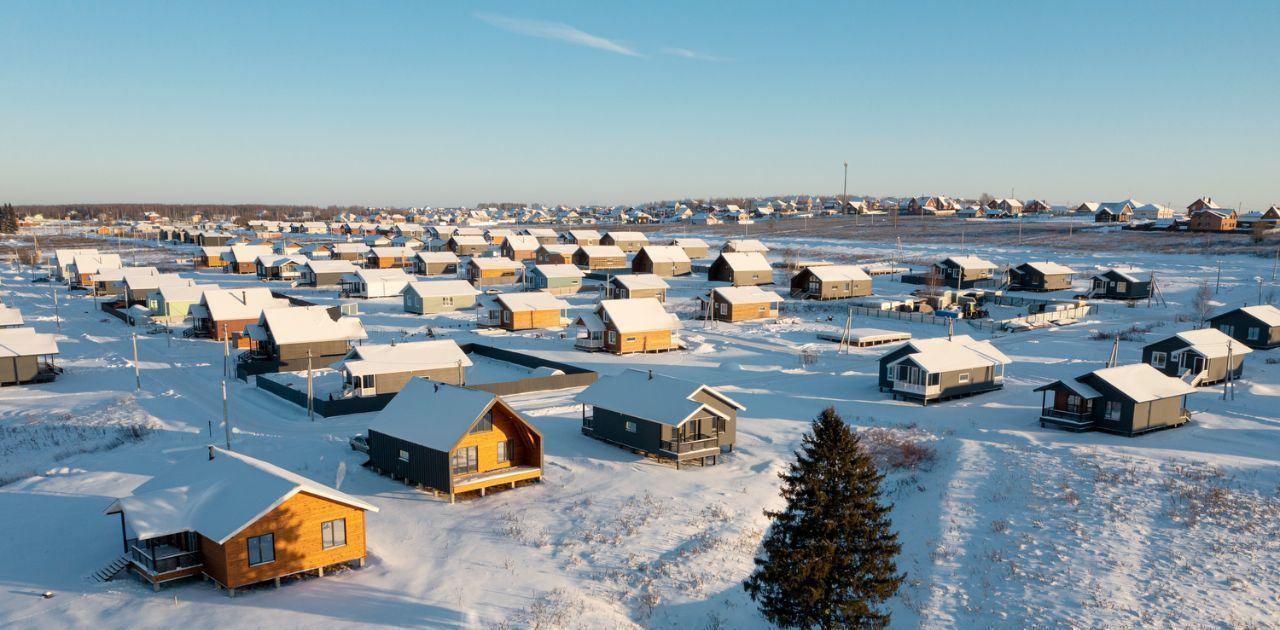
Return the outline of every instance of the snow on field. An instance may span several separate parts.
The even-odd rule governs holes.
[[[58,363],[67,370],[54,384],[0,389],[0,484],[0,627],[48,627],[77,625],[219,627],[233,626],[636,627],[750,628],[765,625],[740,587],[766,527],[762,509],[779,506],[777,473],[790,457],[811,418],[831,404],[878,446],[886,463],[914,444],[926,453],[889,473],[885,489],[904,548],[898,563],[908,580],[891,604],[895,626],[1135,626],[1268,625],[1280,615],[1280,367],[1278,350],[1251,354],[1234,400],[1222,400],[1222,388],[1206,388],[1190,398],[1195,420],[1186,427],[1134,438],[1043,429],[1036,421],[1041,399],[1033,387],[1102,366],[1112,346],[1092,334],[1148,324],[1147,342],[1193,325],[1178,321],[1201,279],[1217,280],[1217,260],[1136,252],[1047,253],[1031,245],[970,249],[998,264],[1047,257],[1085,271],[1130,264],[1158,271],[1168,307],[1108,305],[1073,326],[997,336],[992,342],[1012,359],[1004,390],[926,407],[891,400],[875,388],[877,347],[842,353],[815,335],[841,328],[845,310],[839,303],[783,307],[794,322],[706,326],[692,319],[701,280],[674,279],[669,308],[683,314],[686,352],[623,357],[577,352],[556,330],[478,337],[467,313],[425,317],[403,314],[396,299],[361,301],[359,310],[374,343],[433,334],[515,348],[611,374],[636,365],[719,386],[744,405],[737,447],[718,466],[678,470],[581,436],[574,390],[528,394],[511,399],[546,437],[545,483],[453,505],[364,470],[345,439],[367,427],[367,414],[308,421],[304,410],[239,381],[231,384],[232,447],[366,499],[382,511],[369,517],[367,568],[244,593],[233,599],[199,581],[171,584],[158,594],[130,578],[97,584],[85,578],[120,554],[119,522],[101,511],[194,449],[222,441],[221,345],[159,334],[138,336],[142,389],[135,392],[130,334],[134,330],[94,310],[91,297],[61,297]],[[24,274],[0,268],[0,296],[44,332],[55,332],[51,285],[28,283]],[[939,246],[892,247],[837,241],[780,239],[771,245],[812,249],[814,258],[846,256],[929,258],[957,251]],[[1256,276],[1270,278],[1270,259],[1224,257],[1218,302],[1225,306],[1257,301]],[[940,327],[885,319],[854,323],[927,337],[946,333]],[[253,278],[198,271],[201,282],[257,284]],[[333,290],[284,289],[305,299],[337,304]],[[1143,341],[1124,341],[1120,361],[1137,362]],[[158,249],[133,256],[146,263],[173,259],[175,251]],[[877,293],[905,293],[909,287],[877,277]],[[575,313],[590,307],[594,294],[570,297]],[[960,323],[956,332],[992,337]]]

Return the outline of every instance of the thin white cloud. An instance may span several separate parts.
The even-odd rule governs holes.
[[[693,60],[708,61],[723,61],[721,57],[700,53],[686,48],[672,47],[662,48],[662,52],[667,55]]]
[[[475,17],[500,29],[529,36],[555,40],[632,57],[644,57],[639,52],[618,42],[582,31],[569,25],[561,23],[512,17],[488,13],[476,13]]]

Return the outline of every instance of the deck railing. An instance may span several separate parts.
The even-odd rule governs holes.
[[[678,455],[693,452],[712,449],[719,447],[719,436],[713,436],[700,435],[681,440],[664,440],[660,442],[660,449],[666,452]]]

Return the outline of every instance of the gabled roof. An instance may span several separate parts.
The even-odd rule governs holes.
[[[768,291],[754,285],[738,287],[718,287],[711,290],[716,301],[732,304],[745,304],[782,302],[783,298],[773,291]]]
[[[994,363],[1001,364],[1009,364],[1013,361],[989,342],[975,339],[968,335],[953,335],[951,339],[940,337],[913,339],[907,342],[906,346],[918,352],[943,352],[955,348],[964,348],[977,353]]]
[[[422,297],[444,297],[449,296],[476,295],[480,293],[471,283],[465,280],[431,280],[411,282],[406,286],[406,292],[412,292]]]
[[[523,232],[527,235],[537,237],[556,237],[558,236],[555,230],[551,228],[525,228]]]
[[[705,248],[709,247],[708,243],[703,239],[697,238],[681,238],[673,239],[672,244],[680,247]]]
[[[860,267],[853,265],[818,265],[805,268],[805,269],[822,282],[837,282],[870,280],[870,276]]]
[[[413,280],[413,276],[407,273],[402,268],[394,267],[381,269],[369,268],[357,268],[354,272],[354,276],[366,283],[389,282],[403,281],[408,282]]]
[[[289,306],[288,300],[274,297],[270,289],[263,287],[249,287],[251,288],[206,290],[203,295],[201,301],[207,308],[212,319],[219,321],[257,319],[264,309],[284,308]]]
[[[274,252],[272,247],[267,245],[232,245],[223,257],[229,260],[233,260],[238,263],[246,263],[254,261],[260,256],[272,256]]]
[[[577,251],[578,246],[573,244],[544,244],[539,247],[540,251],[562,255],[570,256]]]
[[[488,242],[482,235],[478,234],[471,235],[465,234],[455,233],[449,238],[458,245],[471,246],[488,246]]]
[[[446,251],[437,251],[433,252],[418,252],[416,257],[426,263],[456,263],[460,260],[454,252]]]
[[[92,274],[97,272],[102,269],[122,268],[122,263],[120,257],[116,254],[78,254],[73,256],[72,263],[75,267],[78,274]]]
[[[965,255],[963,256],[951,256],[941,261],[944,263],[948,261],[963,269],[977,269],[981,270],[990,269],[995,269],[997,266],[989,261],[973,255]]]
[[[1145,273],[1142,269],[1131,268],[1125,271],[1114,269],[1108,270],[1095,275],[1094,278],[1112,276],[1131,283],[1144,282],[1134,274]]]
[[[997,365],[1001,363],[991,357],[964,346],[954,345],[950,347],[931,347],[919,352],[905,355],[889,364],[892,365],[909,360],[915,363],[930,373],[939,373]]]
[[[772,273],[772,268],[763,254],[756,252],[724,252],[719,255],[719,260],[723,260],[735,273],[757,271],[767,272]]]
[[[581,278],[586,275],[580,268],[575,265],[569,264],[538,264],[533,266],[533,272],[548,278]]]
[[[646,255],[652,262],[659,263],[685,263],[690,262],[688,255],[682,247],[672,245],[668,246],[645,245],[638,254]]]
[[[10,307],[4,304],[0,304],[0,327],[4,327],[21,326],[24,322],[20,309]]]
[[[604,235],[608,236],[616,242],[621,241],[633,241],[648,242],[648,239],[646,235],[640,232],[632,231],[609,231]]]
[[[1256,319],[1268,327],[1273,327],[1280,326],[1280,309],[1268,304],[1243,307],[1235,310],[1237,310]]]
[[[627,255],[617,245],[593,245],[591,246],[581,246],[579,249],[587,256],[592,258],[597,257],[624,257]]]
[[[384,374],[455,367],[470,367],[472,362],[454,340],[447,339],[390,344],[373,344],[354,347],[342,361],[335,367],[355,375]]]
[[[629,290],[660,289],[667,289],[670,285],[661,277],[655,274],[643,274],[621,274],[611,277],[610,281]]]
[[[51,334],[45,334],[37,333],[34,328],[26,327],[0,328],[0,357],[20,357],[59,354],[55,336]]]
[[[410,248],[402,246],[388,246],[384,247],[372,247],[369,254],[380,258],[411,258],[415,256],[417,252]]]
[[[105,510],[107,514],[123,512],[125,524],[132,537],[147,539],[192,530],[222,545],[300,492],[309,494],[363,510],[377,512],[376,506],[264,461],[242,454],[212,447],[214,456],[211,461],[203,450],[192,451],[166,479],[168,487],[117,499]]]
[[[615,376],[603,376],[575,397],[576,401],[634,417],[641,418],[669,426],[677,427],[704,409],[718,415],[722,413],[692,397],[704,391],[728,406],[741,412],[745,407],[711,387],[677,378],[634,369],[629,369]]]
[[[332,250],[335,253],[358,254],[364,254],[370,251],[370,247],[363,243],[356,243],[336,243],[332,245]]]
[[[679,327],[678,317],[667,312],[655,297],[627,299],[607,299],[600,302],[597,308],[602,320],[613,324],[620,333],[633,333],[663,330],[673,330]]]
[[[503,246],[513,251],[535,251],[541,246],[536,236],[528,235],[512,235],[507,237]]]
[[[355,317],[336,315],[336,308],[318,306],[296,306],[264,310],[260,316],[259,325],[268,328],[276,344],[295,344],[342,340],[349,341],[368,338],[360,319]]]
[[[1184,342],[1197,353],[1208,358],[1214,358],[1225,357],[1229,354],[1240,356],[1251,353],[1251,349],[1243,343],[1235,342],[1232,337],[1215,328],[1203,328],[1176,333],[1174,336]]]
[[[1035,270],[1044,275],[1069,275],[1077,273],[1072,269],[1064,265],[1058,263],[1046,261],[1030,261],[1018,266],[1024,266]]]
[[[574,237],[575,240],[599,240],[602,235],[597,230],[569,230],[568,234]]]
[[[163,285],[156,288],[155,293],[158,293],[162,300],[166,302],[199,302],[205,291],[219,289],[218,285],[203,285],[194,284],[190,285]]]
[[[568,303],[548,293],[542,292],[523,292],[521,293],[506,293],[495,295],[493,299],[499,302],[509,310],[513,312],[548,310],[562,311],[571,308]]]
[[[745,253],[754,252],[763,254],[769,252],[769,248],[760,241],[755,239],[730,239],[724,245],[722,251],[730,252]]]
[[[377,414],[370,424],[369,429],[383,434],[442,452],[448,453],[488,410],[501,400],[492,393],[430,381],[415,377],[409,381],[384,409]]]
[[[1061,387],[1068,389],[1084,399],[1089,400],[1101,398],[1102,394],[1098,392],[1087,384],[1076,379],[1067,379],[1065,380],[1059,380],[1036,388],[1032,391],[1038,392],[1055,389]]]
[[[503,257],[472,257],[470,260],[472,265],[481,270],[514,270],[523,268],[525,264]]]
[[[1149,364],[1140,363],[1095,370],[1090,374],[1108,384],[1136,403],[1141,403],[1195,393],[1196,389],[1180,379],[1165,375]]]
[[[301,265],[308,268],[315,273],[327,273],[354,274],[357,268],[351,261],[345,260],[309,260]]]

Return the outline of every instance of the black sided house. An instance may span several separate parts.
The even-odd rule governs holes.
[[[616,376],[602,377],[575,398],[583,407],[583,434],[659,458],[675,460],[678,469],[680,464],[695,461],[701,464],[717,463],[721,453],[732,450],[736,436],[737,413],[746,408],[710,386],[630,368]]]
[[[1216,316],[1209,320],[1210,326],[1254,349],[1267,349],[1280,347],[1280,309],[1270,305],[1258,305],[1239,308]]]
[[[1091,280],[1091,289],[1088,296],[1094,298],[1122,300],[1139,300],[1152,298],[1152,283],[1149,274],[1146,280],[1140,278],[1139,274],[1148,273],[1136,269],[1125,271],[1113,269],[1093,276]]]
[[[1040,262],[1033,261],[1021,264],[1009,270],[1009,289],[1016,291],[1032,291],[1041,292],[1067,290],[1072,289],[1072,281],[1075,271],[1069,267],[1056,263],[1046,261]]]
[[[1143,349],[1142,361],[1169,376],[1177,377],[1194,386],[1213,385],[1229,378],[1235,380],[1242,375],[1245,356],[1252,352],[1249,347],[1214,328],[1185,331],[1147,345]]]
[[[1140,363],[1096,370],[1072,379],[1054,381],[1035,390],[1043,393],[1040,420],[1041,426],[1051,425],[1072,431],[1098,430],[1131,436],[1184,424],[1191,419],[1185,404],[1186,395],[1196,392],[1193,387],[1179,379],[1165,374],[1148,364]]]

